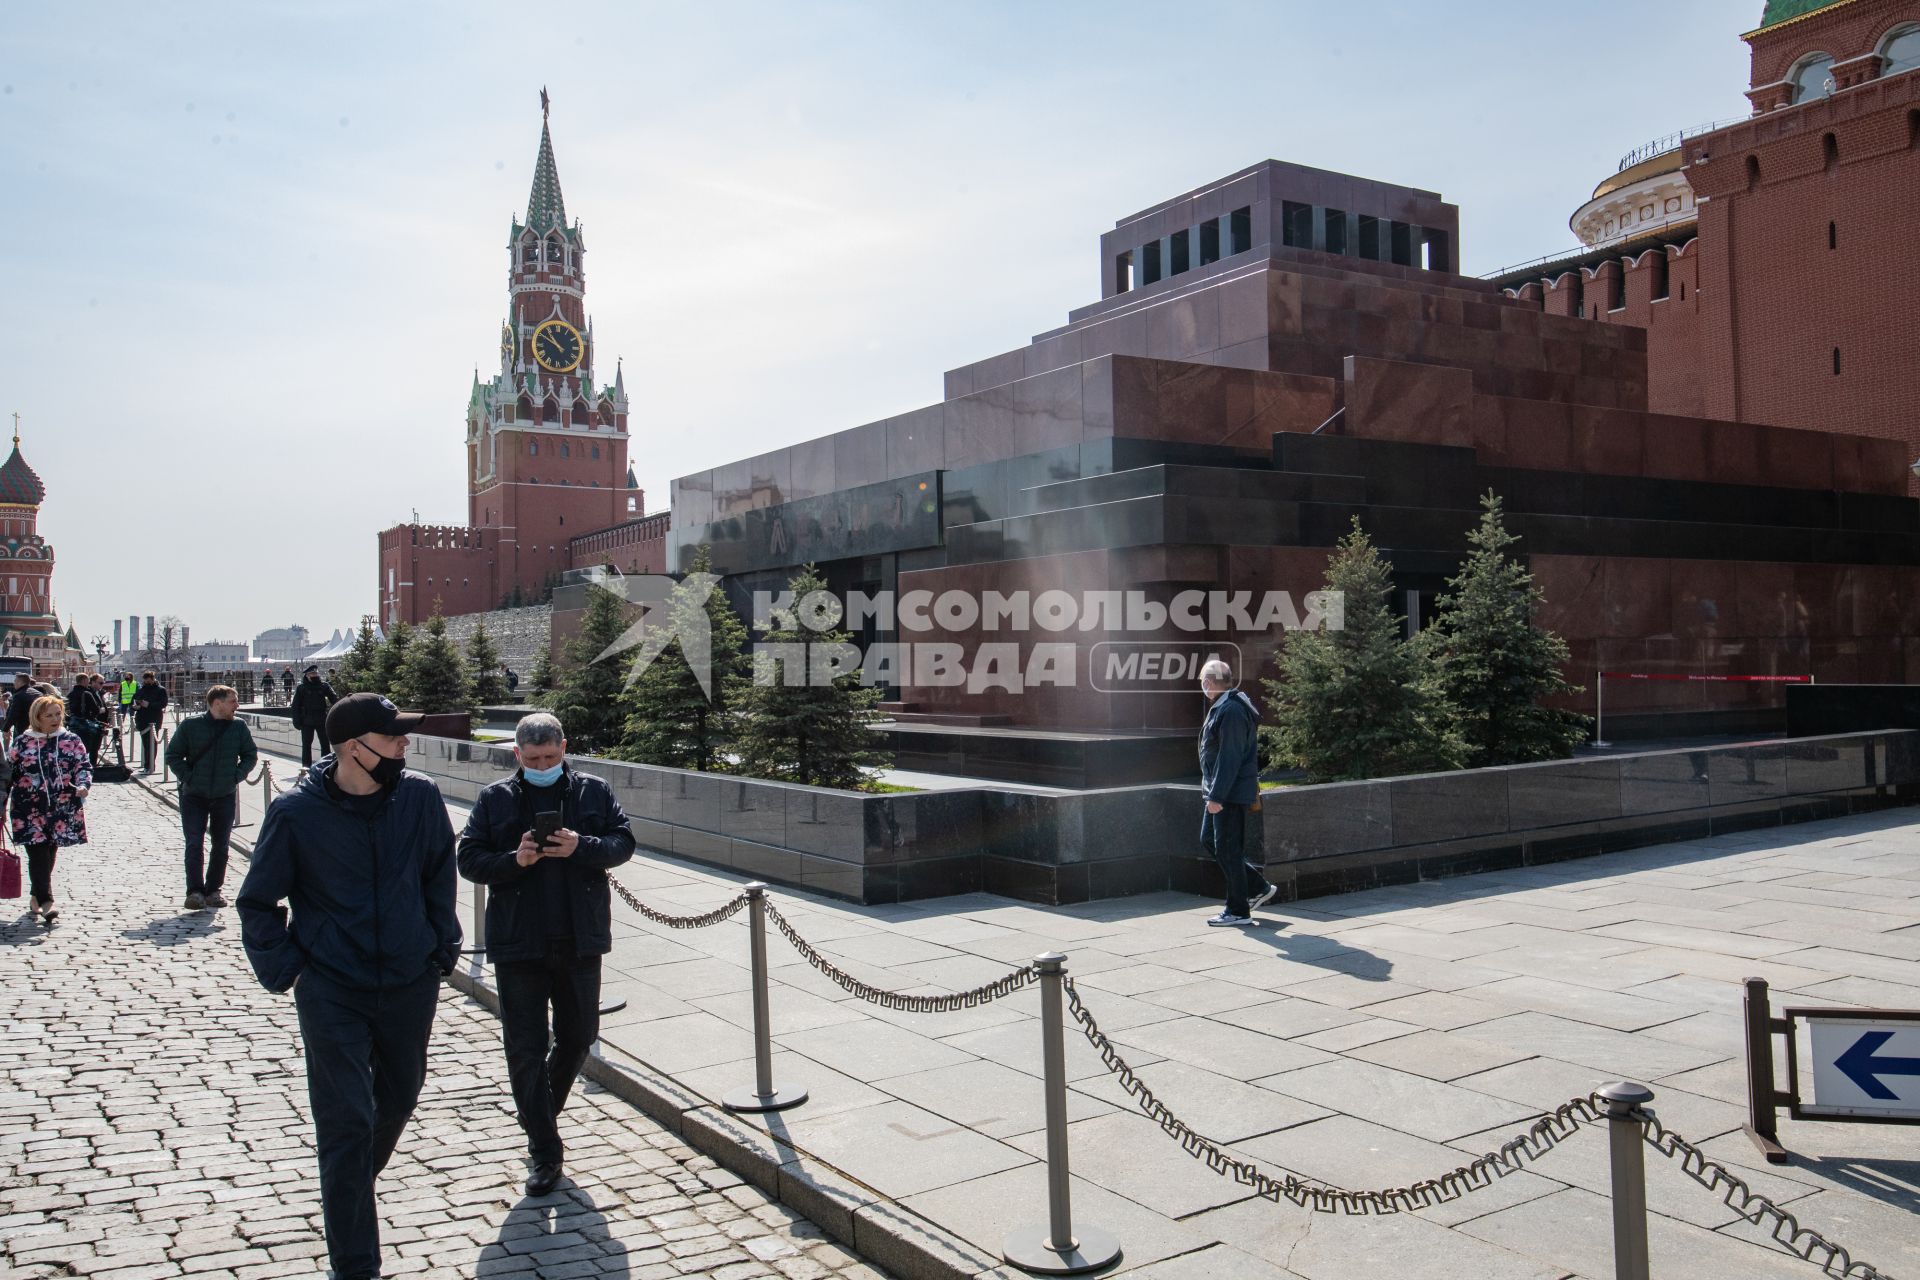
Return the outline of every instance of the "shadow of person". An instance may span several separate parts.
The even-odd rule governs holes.
[[[23,905],[18,916],[14,919],[0,924],[0,946],[41,946],[48,932],[28,906]]]
[[[159,946],[174,946],[214,935],[225,930],[226,926],[219,922],[219,916],[212,912],[195,912],[188,914],[159,917],[137,928],[122,931],[121,936],[131,941],[144,942]]]
[[[613,1237],[607,1220],[588,1191],[565,1177],[553,1193],[537,1198],[524,1198],[510,1210],[494,1241],[482,1249],[473,1272],[474,1277],[508,1276],[587,1275],[597,1268],[597,1277],[623,1280],[630,1275],[625,1244]]]

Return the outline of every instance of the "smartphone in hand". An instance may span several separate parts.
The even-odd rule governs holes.
[[[534,815],[532,831],[536,846],[544,850],[555,833],[562,827],[562,815],[557,812],[542,812]]]

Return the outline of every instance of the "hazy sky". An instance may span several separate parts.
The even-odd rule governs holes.
[[[182,615],[198,640],[237,639],[296,621],[323,635],[376,605],[376,530],[409,518],[464,523],[463,413],[475,364],[492,367],[503,314],[508,218],[524,207],[539,134],[538,88],[551,89],[555,148],[569,215],[585,221],[588,291],[604,377],[624,355],[638,474],[655,509],[672,477],[940,400],[943,370],[1018,346],[1098,295],[1097,235],[1125,214],[1268,156],[1436,190],[1461,207],[1463,267],[1476,274],[1572,245],[1566,218],[1629,149],[1672,129],[1745,113],[1746,46],[1761,0],[1622,0],[1599,11],[1533,0],[1426,3],[883,4],[83,3],[0,6],[0,236],[8,334],[0,346],[0,413],[22,412],[24,451],[51,491],[40,527],[57,549],[56,602],[85,640],[128,613]]]

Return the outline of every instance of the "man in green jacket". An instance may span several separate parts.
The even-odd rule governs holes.
[[[221,892],[228,859],[230,835],[235,822],[237,789],[257,763],[257,751],[248,726],[236,718],[240,697],[232,686],[216,685],[207,691],[207,712],[184,719],[170,739],[165,758],[179,784],[179,805],[185,839],[186,911],[223,907],[228,904]],[[203,863],[203,846],[211,827],[212,855]]]

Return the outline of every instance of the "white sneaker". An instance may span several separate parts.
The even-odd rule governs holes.
[[[1233,915],[1223,912],[1218,915],[1207,920],[1208,925],[1214,927],[1251,927],[1254,923],[1250,917]]]
[[[1256,910],[1268,903],[1277,893],[1277,886],[1270,883],[1264,891],[1251,899],[1249,905],[1249,915],[1252,910]]]

